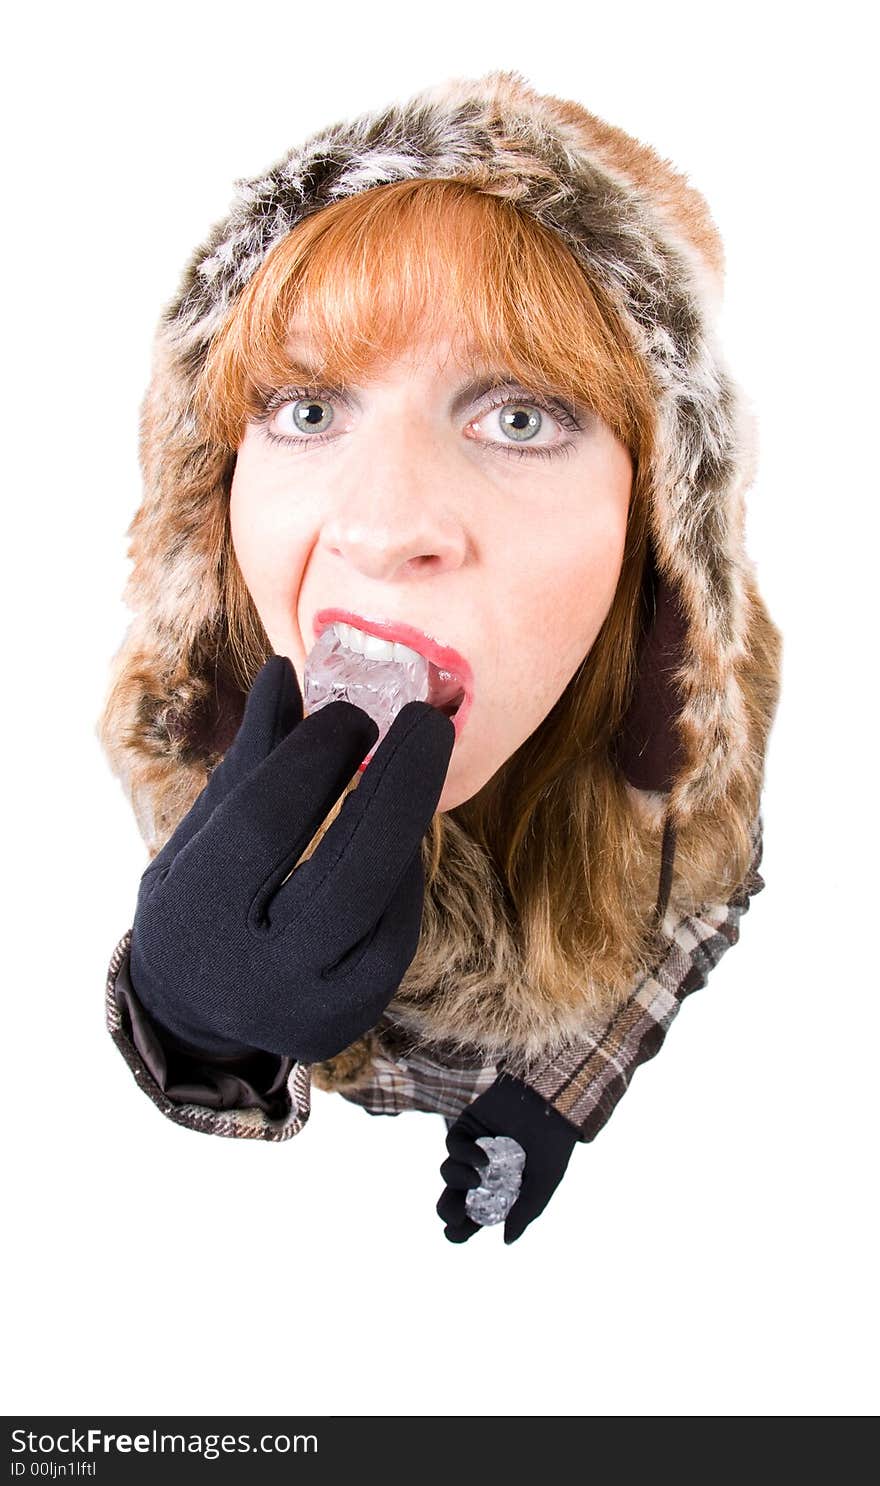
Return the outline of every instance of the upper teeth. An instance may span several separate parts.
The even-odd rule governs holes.
[[[338,622],[333,624],[332,629],[339,639],[345,646],[369,659],[386,660],[392,659],[401,663],[409,662],[418,657],[418,652],[403,644],[382,639],[359,630],[353,625]]]

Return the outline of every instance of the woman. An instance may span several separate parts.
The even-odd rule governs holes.
[[[229,215],[195,252],[160,324],[142,422],[143,501],[131,525],[130,624],[99,725],[101,742],[133,805],[150,854],[133,924],[113,953],[107,985],[107,1025],[139,1084],[170,1119],[204,1132],[283,1141],[308,1120],[310,1081],[376,1113],[439,1111],[449,1126],[438,1213],[452,1242],[477,1231],[464,1206],[485,1160],[478,1136],[512,1135],[527,1152],[522,1189],[504,1225],[509,1243],[545,1208],[577,1143],[597,1135],[640,1062],[656,1053],[678,1008],[733,942],[760,878],[764,754],[778,699],[781,645],[744,548],[744,493],[755,471],[750,414],[714,343],[723,251],[703,199],[650,149],[571,103],[535,94],[516,72],[448,84],[313,137],[239,192]],[[342,646],[402,642],[452,671],[462,697],[408,701],[372,753],[380,729],[346,700],[302,716],[306,657],[331,623]]]

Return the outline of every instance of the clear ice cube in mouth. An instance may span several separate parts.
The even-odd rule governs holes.
[[[346,648],[330,625],[317,640],[306,660],[304,674],[304,704],[306,712],[311,713],[336,700],[346,700],[363,709],[379,726],[379,735],[367,758],[371,758],[383,740],[398,712],[409,701],[428,699],[430,686],[429,661],[415,652],[405,660],[371,659]]]

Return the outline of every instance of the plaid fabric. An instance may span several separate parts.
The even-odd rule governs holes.
[[[493,1063],[461,1068],[450,1068],[419,1053],[410,1053],[398,1059],[381,1044],[372,1058],[371,1081],[367,1086],[351,1090],[339,1090],[342,1096],[373,1114],[395,1115],[407,1110],[438,1113],[454,1118],[480,1094],[490,1087],[497,1077],[498,1069]]]
[[[707,984],[709,972],[738,939],[740,921],[752,898],[766,886],[758,870],[762,855],[762,823],[759,817],[753,838],[754,854],[747,878],[728,903],[706,905],[697,916],[667,911],[660,930],[667,944],[654,969],[635,986],[629,999],[601,1030],[585,1035],[545,1062],[531,1067],[523,1079],[574,1126],[581,1141],[590,1141],[601,1130],[641,1064],[656,1055],[686,995]],[[403,1051],[394,1025],[384,1017],[374,1031],[375,1045],[368,1083],[339,1093],[371,1114],[396,1115],[407,1110],[438,1113],[451,1120],[494,1082],[500,1065],[480,1060],[476,1048],[472,1056],[433,1048],[433,1058],[420,1051]],[[106,1019],[112,1036],[140,1086],[168,1118],[203,1133],[281,1141],[299,1132],[310,1116],[309,1066],[295,1063],[288,1085],[292,1107],[281,1120],[272,1120],[259,1109],[213,1111],[194,1104],[175,1104],[159,1089],[123,1026],[113,989],[121,965],[128,955],[129,930],[114,951],[107,978]]]

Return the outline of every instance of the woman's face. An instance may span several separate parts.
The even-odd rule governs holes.
[[[231,493],[231,536],[244,580],[275,652],[290,657],[303,688],[305,659],[315,642],[314,618],[324,609],[341,609],[370,625],[402,623],[459,653],[469,667],[472,692],[455,718],[456,740],[437,810],[448,811],[475,795],[546,717],[591,648],[610,608],[622,565],[632,473],[629,451],[590,410],[557,406],[524,387],[505,384],[456,352],[451,341],[429,342],[413,348],[374,379],[342,392],[315,386],[278,393],[261,421],[249,423],[238,451]],[[313,365],[308,341],[301,333],[289,345],[298,362]]]

